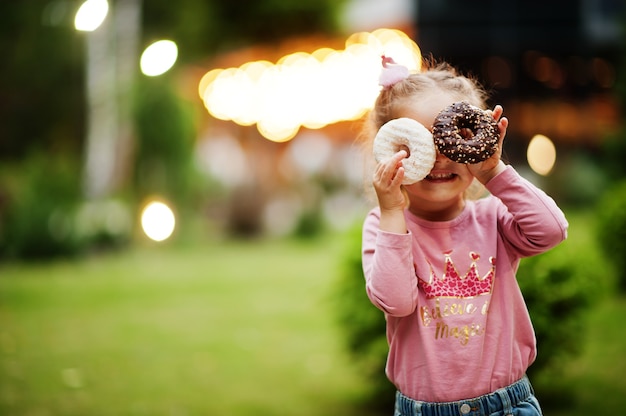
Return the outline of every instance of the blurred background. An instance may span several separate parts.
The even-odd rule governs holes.
[[[626,313],[626,135],[623,122],[626,73],[624,62],[626,4],[620,0],[496,1],[426,0],[248,0],[235,2],[220,0],[34,0],[0,3],[0,285],[0,415],[383,415],[392,413],[393,391],[383,373],[386,350],[383,315],[366,300],[360,262],[360,225],[373,202],[367,190],[368,167],[360,135],[361,122],[377,96],[382,53],[417,71],[423,59],[445,60],[481,81],[491,95],[490,106],[501,103],[510,122],[504,147],[505,160],[555,198],[570,220],[570,239],[550,253],[523,261],[518,276],[538,334],[539,358],[529,371],[546,415],[619,414],[625,405],[626,338],[620,328]]]

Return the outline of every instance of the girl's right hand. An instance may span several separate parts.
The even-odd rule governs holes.
[[[498,124],[499,134],[499,138],[497,150],[491,157],[484,161],[476,164],[467,164],[468,168],[473,175],[483,184],[485,184],[498,174],[504,170],[505,166],[504,162],[501,159],[503,142],[508,126],[508,119],[502,116],[503,114],[503,107],[497,104],[491,113]]]
[[[402,165],[402,160],[408,156],[406,150],[401,150],[388,159],[379,163],[376,168],[373,178],[373,186],[376,192],[381,212],[390,211],[398,211],[403,212],[406,205],[405,195],[402,190],[401,186],[404,176],[404,169]]]

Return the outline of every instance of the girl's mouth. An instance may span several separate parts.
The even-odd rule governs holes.
[[[446,181],[453,180],[457,175],[451,172],[440,172],[434,173],[432,172],[428,175],[427,175],[425,179],[431,181],[441,182]]]

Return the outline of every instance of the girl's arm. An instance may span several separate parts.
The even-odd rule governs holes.
[[[507,166],[503,172],[487,183],[486,188],[504,204],[498,215],[500,231],[508,242],[523,256],[528,256],[542,253],[555,246],[567,238],[568,223],[563,212],[559,208],[553,199],[540,189],[519,175],[511,166]]]
[[[521,177],[513,168],[504,164],[501,159],[503,141],[508,127],[508,119],[503,116],[503,108],[497,104],[492,112],[493,117],[497,121],[500,134],[498,149],[492,157],[479,164],[468,166],[473,175],[493,194],[499,198],[507,208],[500,213],[499,223],[504,235],[513,245],[519,249],[522,255],[532,255],[545,251],[561,242],[566,238],[568,224],[564,215],[553,200],[541,190]]]
[[[412,234],[405,231],[397,233],[381,230],[381,214],[377,208],[367,216],[363,228],[362,253],[362,261],[366,284],[367,294],[373,304],[389,315],[399,317],[406,316],[414,312],[417,304],[418,283],[413,264],[412,251]]]
[[[401,186],[404,175],[402,161],[407,155],[403,149],[387,160],[378,164],[373,177],[373,184],[379,203],[379,209],[372,211],[364,222],[362,258],[368,296],[375,306],[392,316],[407,316],[415,310],[417,294],[417,280],[413,266],[411,247],[412,235],[408,233],[404,212],[407,202]]]

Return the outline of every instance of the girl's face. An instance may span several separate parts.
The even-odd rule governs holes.
[[[410,204],[409,210],[419,217],[433,221],[443,221],[453,219],[461,213],[465,205],[464,193],[475,179],[468,169],[467,165],[454,162],[437,152],[437,156],[435,164],[429,175],[422,180],[414,184],[405,186]],[[432,94],[427,100],[406,98],[397,105],[393,114],[394,118],[406,117],[414,119],[422,124],[431,131],[435,118],[442,109],[458,100],[451,96],[444,94]]]

